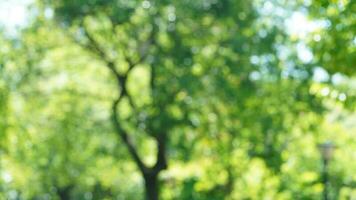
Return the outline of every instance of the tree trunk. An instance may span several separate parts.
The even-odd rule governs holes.
[[[158,173],[149,173],[144,175],[145,187],[145,199],[148,200],[158,200],[159,198],[159,188],[158,177]]]
[[[60,200],[70,200],[71,198],[70,199],[70,195],[72,188],[72,186],[66,186],[62,188],[59,188],[57,191],[58,197],[59,195]]]

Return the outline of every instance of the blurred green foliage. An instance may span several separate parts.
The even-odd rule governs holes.
[[[320,174],[322,165],[317,145],[330,139],[338,146],[330,164],[330,196],[334,199],[356,199],[356,186],[355,137],[356,129],[355,100],[356,96],[355,65],[355,0],[311,1],[260,0],[250,1],[222,0],[139,1],[135,0],[38,0],[32,7],[33,16],[16,37],[3,34],[0,38],[0,199],[156,199],[153,189],[158,191],[160,199],[204,200],[209,199],[320,199],[323,187]],[[303,38],[299,38],[287,33],[285,21],[292,13],[302,10],[310,21],[321,25]],[[299,58],[298,44],[307,46],[313,56],[309,62]],[[157,177],[157,187],[150,187]],[[323,80],[317,80],[316,76],[323,76]]]
[[[356,24],[356,18],[355,14],[356,8],[356,2],[352,0],[335,0],[331,1],[314,1],[309,7],[310,15],[323,24],[322,28],[317,30],[312,34],[315,35],[309,39],[312,47],[315,51],[315,55],[318,62],[332,73],[341,72],[348,75],[355,73],[356,53],[356,40],[355,36]]]

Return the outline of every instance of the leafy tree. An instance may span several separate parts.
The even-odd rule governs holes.
[[[167,145],[169,136],[174,128],[181,124],[187,124],[189,117],[184,115],[191,109],[189,104],[178,97],[183,95],[195,97],[202,88],[201,81],[203,73],[195,75],[190,67],[203,53],[202,57],[212,56],[220,45],[226,46],[226,52],[232,55],[245,50],[229,45],[232,34],[228,33],[224,24],[231,28],[234,34],[234,24],[241,22],[241,29],[247,29],[245,19],[252,22],[255,16],[250,3],[232,2],[228,1],[208,4],[204,2],[176,2],[172,4],[165,2],[151,3],[147,1],[141,2],[136,1],[130,2],[100,1],[87,2],[73,1],[65,1],[51,4],[57,20],[66,30],[74,32],[73,40],[87,51],[96,56],[110,71],[116,80],[118,96],[113,102],[112,109],[113,123],[119,136],[126,146],[129,152],[140,171],[145,181],[146,199],[158,199],[158,176],[161,171],[167,168]],[[151,166],[145,163],[133,141],[134,134],[145,132],[156,144],[156,162]],[[130,89],[130,79],[135,70],[140,67],[149,74],[150,80],[136,93]],[[130,109],[125,116],[120,108],[123,103]],[[220,11],[231,8],[231,15],[225,15]],[[213,38],[218,32],[227,32],[228,34]],[[204,40],[209,40],[213,43],[207,46]],[[232,42],[238,42],[239,38],[234,38]],[[236,63],[247,62],[242,59]],[[243,15],[237,15],[240,9]],[[216,63],[217,67],[225,63]],[[246,35],[252,35],[246,30]],[[212,70],[209,65],[207,70]],[[202,48],[202,53],[198,52]],[[232,63],[237,62],[232,59]]]
[[[339,47],[342,51],[332,63],[324,59],[320,45],[329,52],[337,44],[330,45],[327,38],[350,38],[351,26],[344,29],[345,33],[331,34],[314,44],[314,36],[303,41],[293,39],[285,32],[284,12],[291,12],[298,4],[285,1],[228,1],[179,1],[67,0],[57,1],[47,0],[35,2],[31,23],[19,33],[20,37],[3,39],[7,46],[0,48],[0,102],[1,172],[4,187],[0,187],[2,197],[12,199],[137,199],[143,192],[146,199],[302,199],[317,199],[322,189],[318,173],[320,165],[316,144],[329,138],[353,148],[347,125],[337,117],[353,118],[345,108],[353,109],[351,77],[342,84],[314,80],[315,67],[324,67],[331,73],[340,72],[352,76],[352,49]],[[344,148],[338,156],[341,166],[332,166],[334,197],[351,197],[354,180],[353,174],[354,166],[346,169],[353,153]],[[307,62],[300,59],[296,46],[304,42],[314,51],[314,60]],[[308,8],[312,17],[318,17],[318,2],[312,2]],[[345,1],[344,19],[352,24],[349,10],[352,2]],[[333,131],[341,135],[334,139]],[[335,63],[340,63],[343,67],[337,68]]]

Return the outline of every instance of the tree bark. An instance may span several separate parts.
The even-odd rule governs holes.
[[[148,200],[158,200],[159,198],[159,189],[158,174],[156,173],[148,173],[144,175],[145,187],[145,199]]]

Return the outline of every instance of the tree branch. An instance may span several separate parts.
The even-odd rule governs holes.
[[[137,113],[137,109],[135,104],[131,96],[128,92],[127,87],[127,78],[129,74],[134,68],[136,66],[145,60],[149,54],[149,50],[151,45],[155,43],[155,38],[156,30],[154,26],[147,40],[141,44],[138,50],[139,56],[138,60],[134,61],[127,55],[123,52],[124,59],[129,65],[128,69],[123,75],[118,72],[115,64],[107,55],[95,38],[91,35],[89,31],[83,23],[84,34],[89,41],[89,44],[84,44],[80,42],[76,41],[76,42],[86,49],[88,49],[95,54],[102,60],[103,60],[108,68],[115,77],[117,81],[120,91],[118,97],[113,101],[112,108],[112,120],[117,133],[120,137],[127,147],[130,154],[140,170],[144,174],[150,173],[157,174],[162,170],[167,168],[166,149],[166,133],[161,133],[155,137],[157,144],[157,160],[154,166],[150,168],[146,166],[140,157],[135,146],[132,141],[127,131],[121,125],[119,117],[118,107],[123,98],[126,96],[136,115]],[[152,98],[154,98],[155,76],[156,71],[152,66],[151,71],[151,81],[150,85],[152,92]],[[113,25],[113,31],[114,29],[114,23]],[[115,34],[115,31],[112,33]]]
[[[162,170],[166,169],[168,165],[166,157],[166,138],[167,134],[165,133],[160,133],[156,138],[157,143],[158,147],[157,154],[157,160],[155,164],[152,169],[153,173],[157,173],[161,171]]]
[[[117,99],[113,102],[112,109],[112,117],[113,123],[116,129],[116,131],[120,137],[126,145],[129,151],[129,152],[142,173],[146,173],[148,170],[148,169],[142,161],[138,154],[136,149],[133,144],[128,134],[124,129],[119,122],[117,108],[120,102],[124,96],[124,94],[123,89],[122,91]]]
[[[128,71],[124,75],[120,75],[118,71],[116,70],[115,63],[108,58],[104,50],[101,48],[99,43],[92,36],[84,25],[83,26],[85,35],[91,44],[85,47],[92,49],[101,59],[105,61],[106,65],[115,77],[118,83],[118,87],[121,88],[119,95],[112,105],[112,120],[117,133],[120,137],[127,147],[130,154],[142,173],[146,173],[148,169],[143,162],[129,136],[129,135],[119,122],[118,106],[121,101],[125,96],[132,100],[130,96],[127,91],[126,84],[127,78],[129,73],[134,67],[134,65],[130,63],[128,64],[130,65]]]

